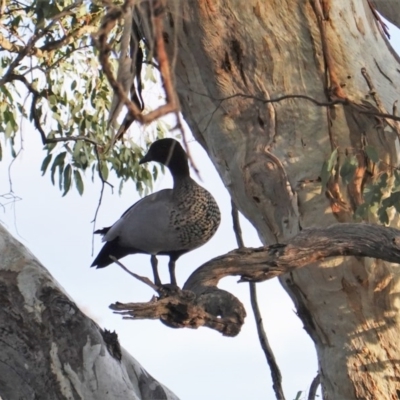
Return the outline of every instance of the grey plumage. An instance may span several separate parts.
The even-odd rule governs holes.
[[[106,243],[92,265],[101,268],[111,264],[110,254],[119,259],[129,254],[143,253],[152,255],[152,264],[155,283],[160,284],[157,268],[157,259],[153,256],[160,255],[170,255],[170,261],[169,266],[171,279],[171,283],[176,284],[174,269],[176,260],[182,255],[203,245],[214,235],[220,223],[220,213],[217,203],[209,192],[199,185],[190,177],[187,156],[180,144],[172,139],[161,139],[152,144],[146,156],[140,162],[159,161],[169,168],[174,180],[173,188],[159,191],[148,196],[139,201],[129,208],[115,224],[109,228],[105,228],[96,232],[104,235],[103,239]]]

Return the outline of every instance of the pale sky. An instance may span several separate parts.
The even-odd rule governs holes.
[[[0,210],[0,222],[37,257],[81,308],[102,327],[117,332],[121,343],[156,379],[167,386],[183,400],[211,400],[274,399],[269,369],[259,344],[249,300],[248,284],[237,284],[237,278],[225,278],[219,286],[231,292],[243,302],[248,314],[241,332],[236,338],[228,338],[207,328],[195,330],[169,328],[157,321],[124,321],[107,307],[115,301],[126,302],[148,301],[154,293],[148,287],[131,277],[114,264],[100,271],[89,267],[92,261],[92,220],[98,201],[100,186],[98,179],[92,185],[90,175],[86,175],[84,196],[80,197],[75,190],[63,198],[58,188],[52,186],[49,176],[41,177],[40,166],[44,156],[38,133],[26,123],[23,132],[25,149],[12,166],[11,172],[14,194],[23,199]],[[317,364],[313,343],[303,329],[301,322],[296,316],[293,304],[276,279],[257,285],[259,300],[266,330],[282,372],[284,389],[287,400],[294,399],[298,390],[306,391],[317,372]],[[177,262],[177,283],[182,285],[189,275],[201,264],[236,247],[235,237],[231,228],[230,199],[207,155],[195,141],[189,143],[196,163],[200,171],[203,185],[214,195],[222,211],[221,228],[208,244],[180,258]],[[134,182],[125,186],[121,197],[106,190],[97,223],[98,227],[108,226],[116,221],[125,210],[139,198],[134,189]],[[152,277],[149,256],[136,255],[123,258],[123,263],[136,273]],[[5,158],[0,164],[0,195],[9,192],[8,180],[9,150],[5,149]],[[242,224],[246,246],[257,247],[260,242],[254,229],[247,222]],[[154,190],[170,187],[172,182],[168,173],[158,178]],[[168,281],[167,257],[159,257],[159,271],[163,281]],[[100,238],[95,238],[95,256],[101,247]],[[400,43],[399,35],[392,31],[397,37],[395,43]],[[2,205],[7,201],[0,198]]]

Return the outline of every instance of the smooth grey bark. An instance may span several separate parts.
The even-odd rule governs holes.
[[[206,149],[239,210],[252,222],[265,244],[284,242],[306,227],[325,227],[335,222],[351,222],[355,208],[362,203],[363,185],[370,177],[398,165],[398,147],[399,123],[377,118],[364,112],[391,113],[395,101],[400,98],[400,66],[367,0],[325,1],[272,0],[266,1],[212,0],[170,1],[170,12],[164,22],[170,57],[175,67],[175,82],[184,116],[196,138]],[[400,391],[399,349],[396,338],[400,336],[399,299],[400,284],[398,266],[378,260],[338,257],[289,273],[281,278],[282,284],[295,303],[299,315],[316,346],[324,399],[395,399]],[[334,149],[338,149],[337,167],[344,163],[348,154],[354,155],[359,162],[353,178],[347,186],[338,173],[333,175],[321,192],[320,169]],[[398,0],[375,3],[380,11],[398,25]],[[365,154],[365,145],[373,146],[387,166],[373,169]],[[307,96],[320,103],[343,102],[326,108],[299,96]],[[399,216],[392,212],[389,224],[399,227]],[[270,104],[264,101],[285,95],[293,96]],[[367,219],[376,223],[376,217],[371,213]]]
[[[2,400],[65,399],[105,400],[178,399],[175,395],[149,375],[133,357],[120,348],[115,334],[103,330],[93,321],[80,311],[50,274],[30,252],[0,225],[0,396]]]

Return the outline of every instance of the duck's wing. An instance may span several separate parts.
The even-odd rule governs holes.
[[[94,231],[94,234],[99,234],[103,236],[110,230],[112,226],[108,227],[105,227],[101,229]],[[123,218],[125,214],[126,214],[141,201],[144,199],[141,199],[139,200],[128,208],[121,216],[120,218]],[[101,241],[105,241],[104,239]]]
[[[166,189],[147,196],[135,204],[123,214],[121,218],[105,233],[103,240],[109,242],[117,238],[121,246],[139,249],[143,252],[151,254],[155,254],[160,251],[170,249],[173,244],[176,240],[176,232],[170,227],[171,212],[174,206],[172,189]]]
[[[118,259],[130,254],[141,253],[157,254],[159,245],[163,245],[163,241],[160,232],[164,234],[168,228],[169,215],[171,207],[172,189],[166,189],[145,197],[134,204],[124,212],[119,220],[110,227],[100,229],[95,232],[104,236],[102,240],[106,242],[96,258],[91,265],[98,268],[102,268],[107,266],[113,262],[110,258],[110,254]]]
[[[112,226],[108,226],[103,228],[95,230],[93,233],[99,235],[103,236],[102,242],[103,242],[107,241],[104,238],[105,234],[112,228]],[[135,207],[137,203],[141,202],[144,199],[141,199],[134,203],[126,210],[125,210],[120,219],[126,214],[134,207]]]

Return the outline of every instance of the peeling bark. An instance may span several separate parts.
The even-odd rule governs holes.
[[[80,311],[74,302],[65,293],[49,273],[32,254],[0,225],[0,396],[3,400],[58,399],[112,400],[117,399],[177,399],[177,397],[147,373],[136,360],[120,347],[116,335],[103,330],[94,322]]]

